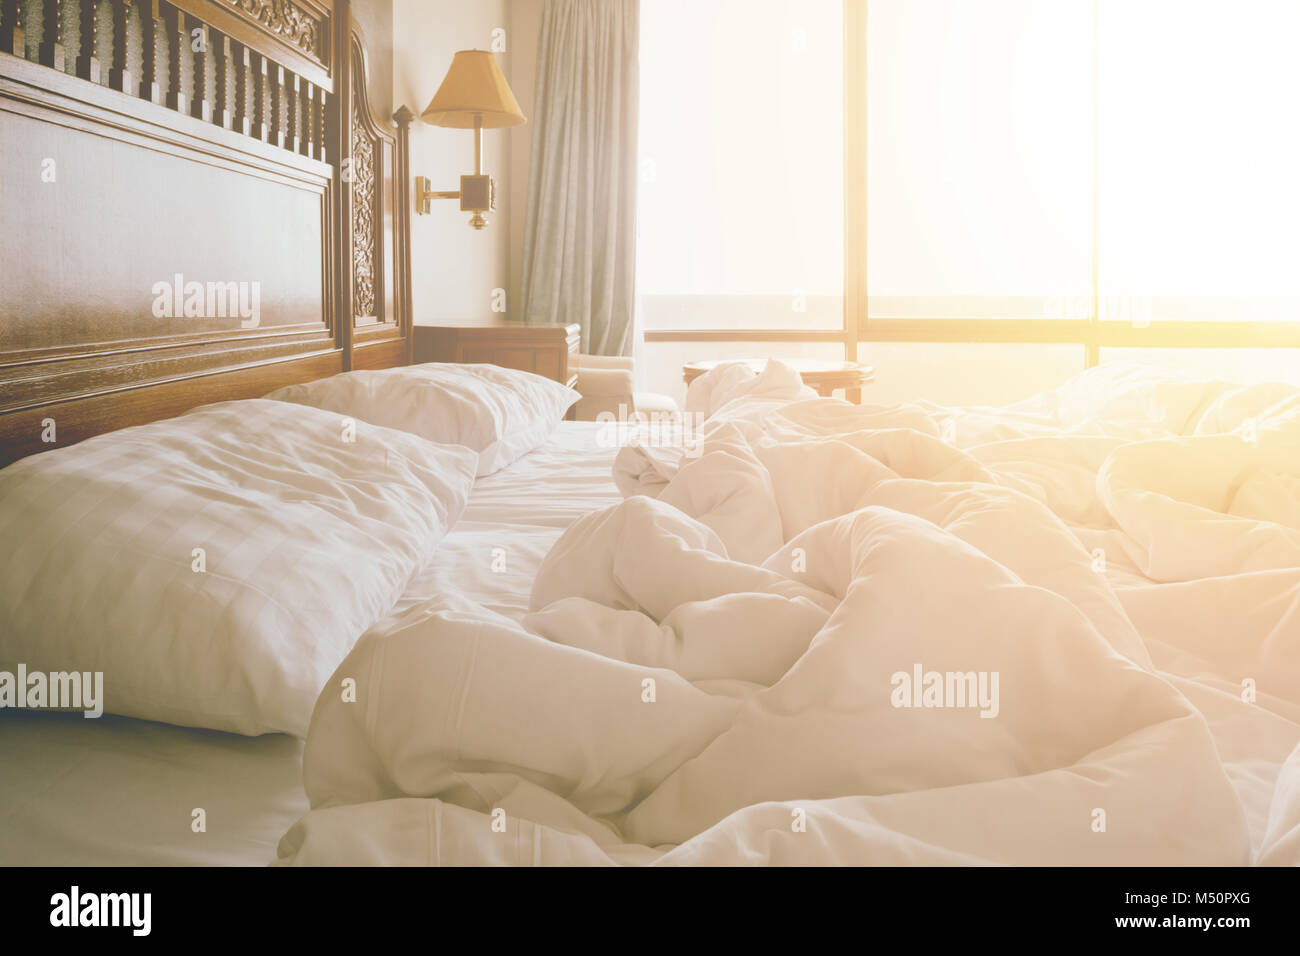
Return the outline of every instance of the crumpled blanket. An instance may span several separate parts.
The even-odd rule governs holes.
[[[1091,370],[1055,391],[1001,410],[863,406],[809,397],[788,370],[771,363],[763,376],[721,365],[692,384],[706,420],[695,455],[623,448],[616,466],[629,497],[580,519],[560,537],[536,574],[527,618],[518,623],[451,594],[384,621],[361,639],[319,698],[304,754],[304,780],[313,809],[281,841],[280,862],[304,864],[1227,864],[1300,862],[1300,393],[1293,389],[1190,382],[1115,365]]]

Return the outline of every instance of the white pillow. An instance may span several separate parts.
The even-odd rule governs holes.
[[[479,453],[478,476],[486,475],[503,468],[544,442],[552,433],[569,407],[581,397],[577,392],[553,380],[532,373],[485,364],[429,363],[389,369],[354,371],[274,391],[266,398],[326,409],[376,424],[409,432],[435,442],[465,445]]]
[[[328,412],[262,399],[205,406],[177,418],[101,435],[69,448],[40,453],[0,471],[0,670],[102,672],[106,712],[252,735],[273,731],[305,735],[316,696],[360,635],[389,611],[462,511],[472,485],[477,455],[463,447],[433,444],[404,433],[350,421]]]

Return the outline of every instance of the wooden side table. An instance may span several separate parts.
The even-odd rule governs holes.
[[[414,328],[414,362],[486,363],[536,373],[574,388],[577,381],[577,361],[580,339],[580,328],[577,324],[531,325],[505,320],[481,321],[432,325],[416,324]]]
[[[830,397],[836,389],[855,389],[874,380],[875,372],[873,367],[853,362],[838,362],[793,358],[778,360],[798,371],[804,384],[814,389],[823,397]],[[685,363],[682,368],[684,381],[689,385],[694,379],[720,364],[734,360],[710,360]],[[756,372],[761,373],[767,363],[765,359],[741,360]]]

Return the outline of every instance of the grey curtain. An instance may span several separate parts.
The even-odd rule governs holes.
[[[545,0],[538,50],[527,212],[523,249],[522,290],[525,321],[531,324],[578,322],[582,329],[582,350],[587,354],[629,355],[633,330],[636,218],[639,0]]]

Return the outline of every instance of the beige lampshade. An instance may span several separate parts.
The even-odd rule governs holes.
[[[524,124],[526,120],[492,53],[488,51],[468,50],[457,52],[443,81],[422,117],[428,123],[444,127],[474,129],[476,115],[481,115],[483,128],[509,127]]]

